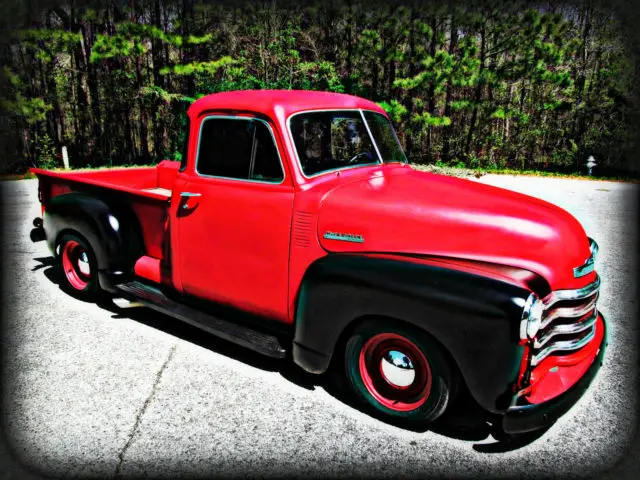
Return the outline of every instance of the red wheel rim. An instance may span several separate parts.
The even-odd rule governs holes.
[[[403,412],[414,410],[424,404],[430,395],[432,379],[429,363],[420,349],[412,342],[403,336],[392,333],[382,333],[375,335],[365,342],[361,350],[359,360],[359,371],[365,386],[368,391],[381,405],[394,411]]]
[[[88,257],[88,253],[80,243],[74,240],[70,240],[65,245],[62,254],[62,264],[65,275],[70,285],[77,290],[84,290],[88,285],[91,279],[91,271]]]

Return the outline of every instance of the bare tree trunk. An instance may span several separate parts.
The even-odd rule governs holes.
[[[153,81],[155,85],[161,88],[165,89],[164,78],[159,73],[162,61],[161,42],[155,38],[152,42]],[[161,115],[155,115],[153,120],[154,130],[154,155],[158,160],[163,153],[164,147],[163,123]],[[156,27],[162,29],[161,15],[160,0],[154,0],[154,22]],[[154,109],[157,111],[163,109],[162,100],[154,100]]]
[[[410,78],[414,77],[417,73],[416,60],[416,34],[415,23],[416,19],[415,12],[415,7],[412,6],[410,16],[409,41],[409,66],[408,73]],[[406,153],[408,157],[414,156],[414,142],[413,135],[406,135],[405,138],[406,139],[405,146]],[[410,94],[405,99],[405,103],[407,107],[408,118],[411,119],[413,115],[413,103]]]
[[[438,33],[437,29],[438,27],[436,15],[431,17],[431,22],[432,36],[430,46],[430,54],[433,59],[435,57],[437,50]],[[427,106],[428,112],[432,115],[436,115],[435,88],[435,83],[433,80],[429,85],[427,92]],[[430,127],[427,132],[426,141],[426,147],[427,155],[431,158],[432,129]]]
[[[449,55],[453,55],[457,46],[458,34],[455,16],[452,14],[450,25],[450,41],[448,51]],[[443,153],[442,157],[444,162],[449,162],[450,158],[450,145],[451,127],[445,127],[443,134]],[[445,101],[444,116],[451,117],[452,112],[451,109],[451,104],[453,93],[453,86],[450,80],[447,82]]]
[[[476,126],[476,122],[478,114],[478,104],[482,97],[483,85],[480,80],[475,89],[474,102],[475,102],[470,123],[465,146],[465,154],[468,158],[470,152],[472,139]],[[480,56],[479,77],[482,77],[485,67],[486,45],[486,33],[485,31],[486,23],[483,23],[480,33],[481,37]]]

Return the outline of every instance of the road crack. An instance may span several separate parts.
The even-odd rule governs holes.
[[[163,373],[166,369],[174,354],[176,349],[176,345],[173,345],[170,350],[164,362],[156,374],[155,379],[150,392],[136,416],[134,425],[129,435],[126,443],[118,455],[118,463],[116,468],[115,477],[116,479],[121,478],[121,470],[126,453],[132,442],[139,428],[143,416],[151,402],[156,392]]]

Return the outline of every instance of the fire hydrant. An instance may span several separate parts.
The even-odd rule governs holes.
[[[597,165],[594,157],[590,155],[587,160],[586,165],[588,169],[588,176],[592,176],[592,169]]]

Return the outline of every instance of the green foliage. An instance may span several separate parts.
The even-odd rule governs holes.
[[[390,102],[380,102],[379,104],[385,111],[389,116],[394,123],[400,123],[406,115],[408,111],[406,107],[397,101],[392,99]]]
[[[491,114],[491,118],[500,119],[505,119],[507,114],[506,113],[503,107],[499,107]]]
[[[160,87],[156,86],[152,86],[148,87],[144,86],[140,91],[141,95],[145,97],[150,98],[158,99],[163,102],[168,104],[174,101],[180,101],[189,103],[193,103],[196,99],[196,98],[185,96],[181,94],[168,92]]]
[[[45,133],[40,140],[37,146],[37,150],[38,166],[40,168],[49,169],[56,168],[58,165],[56,158],[55,146],[52,139],[49,135]]]
[[[159,73],[162,75],[172,74],[180,76],[186,76],[196,74],[196,73],[203,74],[213,75],[220,69],[237,63],[237,61],[230,57],[226,56],[218,60],[205,62],[194,62],[187,64],[181,64],[163,67]]]
[[[303,77],[300,83],[301,89],[316,90],[323,90],[340,93],[344,92],[344,88],[336,71],[334,65],[330,62],[324,61],[322,62],[303,62],[299,64],[299,72]]]
[[[49,161],[49,145],[69,145],[75,165],[125,165],[181,156],[186,108],[197,99],[210,93],[248,89],[309,89],[356,94],[377,102],[389,114],[409,158],[455,167],[577,170],[590,153],[599,158],[599,166],[626,169],[634,168],[637,157],[631,149],[640,112],[632,99],[639,88],[633,73],[637,68],[609,11],[586,3],[570,7],[555,3],[543,9],[509,4],[480,6],[434,5],[427,10],[413,5],[381,4],[374,6],[361,1],[287,7],[280,2],[254,2],[233,8],[223,3],[180,2],[161,6],[158,19],[154,2],[136,2],[133,12],[116,4],[93,9],[70,5],[44,12],[37,26],[14,33],[8,66],[1,71],[4,88],[0,93],[0,107],[9,114],[9,126],[20,145],[14,156],[23,167]]]
[[[411,119],[413,123],[422,127],[422,128],[435,127],[442,127],[451,125],[451,118],[444,116],[441,117],[432,115],[428,112],[424,112],[419,114],[415,114]]]
[[[47,52],[61,52],[73,47],[80,43],[82,39],[82,34],[78,32],[71,32],[59,29],[26,29],[16,31],[15,37],[26,47],[36,49],[36,55],[43,53],[41,48],[46,45]]]
[[[106,35],[98,34],[91,53],[90,61],[93,62],[119,57],[127,57],[133,55],[140,55],[144,54],[146,50],[143,44],[130,39],[122,35]]]

